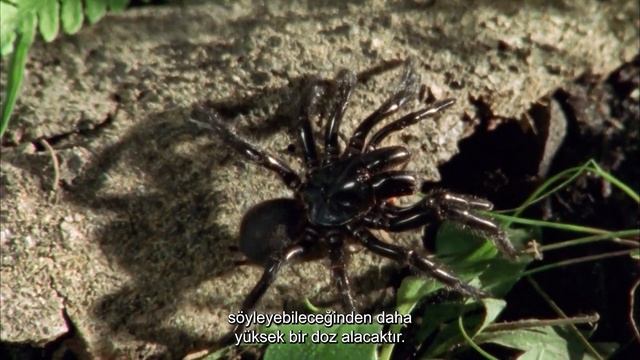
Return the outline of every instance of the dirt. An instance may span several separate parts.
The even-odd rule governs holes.
[[[637,54],[637,3],[563,2],[551,6],[534,1],[519,6],[508,2],[406,2],[358,4],[329,1],[306,4],[277,1],[254,7],[248,2],[229,2],[136,8],[111,16],[73,36],[63,36],[49,44],[38,41],[31,51],[23,90],[9,129],[2,141],[1,182],[1,236],[2,342],[41,347],[50,356],[72,353],[77,357],[174,358],[210,345],[229,329],[225,316],[237,307],[260,275],[260,268],[234,265],[237,228],[243,213],[255,203],[288,194],[272,175],[237,158],[213,137],[204,136],[187,123],[194,107],[204,104],[218,111],[244,137],[282,157],[299,169],[301,160],[292,149],[292,123],[286,116],[306,75],[332,79],[341,67],[372,74],[357,87],[343,131],[346,135],[394,90],[400,70],[374,71],[389,62],[414,56],[427,93],[436,98],[455,97],[458,103],[436,121],[422,123],[390,141],[405,143],[414,153],[412,168],[431,181],[442,179],[454,186],[447,172],[437,169],[458,151],[458,141],[485,126],[530,127],[535,104],[586,74],[605,76]],[[263,311],[297,307],[306,296],[318,304],[336,300],[324,262],[311,262],[287,268],[261,304]],[[358,252],[349,266],[363,306],[389,300],[386,285],[390,267],[378,258]],[[550,159],[558,151],[547,137],[536,139],[536,157]],[[529,185],[542,168],[537,165],[516,181]],[[402,235],[397,241],[418,246],[420,234]]]

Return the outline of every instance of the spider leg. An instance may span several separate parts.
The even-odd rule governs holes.
[[[481,290],[469,285],[451,273],[446,270],[439,264],[425,257],[420,255],[413,250],[407,249],[403,247],[387,243],[380,240],[364,227],[357,228],[349,227],[353,236],[367,248],[378,255],[392,259],[403,264],[408,264],[413,267],[425,272],[440,282],[451,288],[463,294],[478,298],[488,295]]]
[[[242,304],[241,311],[246,314],[251,312],[254,310],[257,303],[262,297],[270,286],[274,283],[278,273],[282,266],[293,259],[304,254],[306,248],[301,245],[297,244],[289,247],[280,253],[271,257],[265,266],[264,272],[258,282],[246,297]],[[232,333],[239,334],[245,330],[245,324],[237,324]]]
[[[362,155],[358,164],[362,164],[370,173],[377,173],[384,170],[405,164],[409,161],[411,154],[404,146],[390,146],[381,148]]]
[[[416,96],[418,89],[418,85],[420,81],[420,77],[415,72],[413,61],[407,61],[404,70],[401,81],[395,93],[388,99],[376,110],[371,114],[357,127],[349,141],[346,152],[346,157],[363,152],[366,139],[373,127],[389,116],[398,111],[400,107]]]
[[[325,146],[324,163],[325,165],[337,159],[340,153],[340,146],[338,142],[339,127],[344,115],[351,94],[357,82],[357,76],[351,71],[343,70],[337,75],[336,86],[337,100],[329,118],[327,123],[325,135]]]
[[[386,125],[375,133],[374,134],[369,141],[366,147],[366,151],[370,151],[374,149],[388,136],[392,133],[403,129],[409,126],[417,123],[424,119],[432,116],[452,105],[455,103],[455,99],[451,98],[436,102],[430,106],[407,115]]]
[[[372,186],[374,190],[375,198],[380,200],[389,199],[395,197],[404,196],[414,194],[417,188],[417,182],[414,173],[409,171],[387,171],[374,175],[371,182]]]
[[[264,167],[277,173],[286,185],[288,187],[294,190],[298,188],[302,181],[297,174],[283,161],[254,146],[238,136],[223,124],[218,114],[211,111],[208,115],[208,122],[204,122],[193,119],[188,120],[200,127],[211,131],[218,135],[220,139],[235,150],[243,155],[248,159]]]
[[[455,194],[440,190],[432,190],[424,198],[417,203],[406,207],[400,207],[388,205],[383,208],[384,215],[365,219],[367,225],[393,232],[399,232],[417,228],[430,224],[440,225],[445,219],[480,232],[488,236],[502,253],[509,258],[513,259],[517,258],[517,252],[509,241],[503,230],[493,221],[476,213],[481,210],[491,210],[493,206],[489,201],[474,196]]]
[[[297,117],[297,121],[299,125],[298,131],[299,139],[302,149],[305,163],[308,169],[315,169],[319,164],[319,159],[316,144],[314,138],[312,127],[310,110],[317,101],[321,97],[322,93],[317,79],[310,79],[311,83],[303,90],[303,94],[298,111]]]
[[[347,258],[344,247],[343,235],[336,233],[334,234],[330,234],[328,238],[329,246],[329,256],[331,264],[331,269],[334,279],[339,291],[343,305],[345,311],[354,312],[356,311],[355,302],[352,295],[352,292],[349,278],[345,270]]]

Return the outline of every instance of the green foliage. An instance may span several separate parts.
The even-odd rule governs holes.
[[[290,325],[274,326],[264,329],[264,332],[271,332],[280,331],[287,337],[290,331],[295,333],[302,332],[307,334],[306,340],[304,344],[273,344],[268,347],[264,357],[265,360],[286,359],[331,359],[356,360],[377,359],[377,344],[346,344],[340,342],[341,336],[350,332],[363,334],[366,333],[376,333],[382,331],[382,325],[374,323],[375,324],[347,324],[335,325],[331,327],[326,327],[322,325]],[[328,334],[337,334],[336,339],[338,343],[326,344],[328,343],[312,343],[311,336],[317,332]]]
[[[506,347],[523,351],[518,360],[543,359],[597,359],[593,355],[587,352],[579,339],[571,332],[564,327],[556,326],[542,326],[540,327],[486,332],[478,335],[474,340],[478,344],[492,343]],[[600,351],[611,354],[617,346],[608,344],[608,348],[600,347]]]
[[[508,292],[532,259],[526,256],[522,257],[516,262],[511,262],[501,257],[493,245],[480,237],[449,224],[444,224],[438,232],[436,239],[436,255],[462,279],[496,296],[502,297]],[[437,333],[428,351],[432,355],[441,355],[453,345],[462,341],[456,322],[460,314],[469,314],[479,309],[480,303],[445,302],[430,305],[423,315],[422,325],[416,336],[416,342],[420,343],[429,337]],[[409,277],[403,281],[397,295],[396,311],[403,314],[412,313],[419,303],[443,287],[440,283],[431,278],[423,277]],[[525,230],[509,230],[509,237],[516,248],[522,248],[527,240],[531,239],[533,235]],[[484,299],[488,307],[487,317],[493,321],[499,312],[505,305],[503,301],[498,299]],[[386,345],[382,347],[381,359],[389,359],[393,350],[393,345]],[[401,326],[393,325],[390,330],[397,332],[401,331]]]
[[[68,34],[73,34],[80,30],[84,22],[85,17],[91,23],[95,23],[103,17],[108,9],[112,11],[120,11],[126,8],[130,0],[0,0],[0,52],[2,57],[11,56],[4,100],[2,106],[2,117],[0,121],[0,139],[4,133],[8,125],[21,85],[29,48],[33,42],[36,32],[40,33],[44,41],[48,42],[52,41],[58,36],[61,25],[63,31]]]

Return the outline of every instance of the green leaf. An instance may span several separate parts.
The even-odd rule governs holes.
[[[481,300],[485,310],[485,315],[479,327],[476,331],[476,335],[477,334],[481,333],[488,325],[494,322],[507,305],[506,301],[499,299],[489,298],[485,298]]]
[[[82,5],[81,0],[62,0],[61,15],[63,29],[66,33],[70,34],[74,34],[79,31],[82,25],[84,17],[82,9]]]
[[[401,314],[410,314],[422,298],[423,298],[435,292],[443,287],[442,283],[438,282],[431,278],[421,277],[406,277],[402,282],[398,290],[396,304],[396,311]],[[383,359],[390,359],[395,344],[387,344],[382,346],[380,358]],[[401,324],[392,324],[390,327],[390,331],[394,333],[400,333],[402,326]]]
[[[206,355],[202,360],[215,360],[228,359],[229,357],[230,347],[224,347]]]
[[[290,325],[274,326],[264,329],[264,332],[280,332],[284,334],[285,341],[287,341],[290,333],[298,334],[302,333],[307,334],[304,343],[296,344],[273,344],[268,346],[264,356],[264,360],[285,359],[333,359],[335,358],[343,360],[371,359],[372,360],[377,359],[377,344],[373,343],[369,344],[363,343],[342,343],[343,336],[347,336],[351,333],[370,334],[377,333],[382,331],[382,325],[374,323],[372,324],[361,324],[357,325],[347,324],[328,327],[321,325]],[[337,343],[316,343],[312,342],[312,337],[314,333],[325,334],[336,334],[336,338]]]
[[[23,78],[24,70],[27,58],[28,51],[34,39],[36,20],[35,14],[31,13],[24,18],[19,30],[16,41],[15,50],[10,61],[9,70],[6,86],[6,94],[5,101],[2,106],[2,117],[0,123],[0,138],[2,137],[8,125],[17,97]]]
[[[437,331],[433,340],[430,344],[425,353],[425,358],[438,358],[450,352],[455,347],[464,342],[464,339],[460,331],[457,320],[457,316],[445,323],[441,324]],[[480,315],[468,315],[464,316],[464,320],[465,328],[473,328],[477,326],[481,320]]]
[[[422,343],[426,339],[436,332],[440,332],[460,315],[470,312],[478,308],[478,304],[463,304],[459,302],[446,302],[442,303],[429,305],[425,310],[422,320],[422,325],[417,332],[416,337],[418,343]],[[455,328],[451,333],[455,335],[456,333]]]
[[[576,336],[571,332],[561,327],[555,327],[547,326],[530,329],[507,330],[481,333],[473,339],[477,343],[492,343],[515,349],[525,351],[518,358],[519,360],[542,359],[558,360],[563,359],[595,359],[592,355],[585,350],[582,344]]]
[[[495,296],[503,296],[509,291],[531,259],[524,257],[515,262],[502,258],[493,244],[482,237],[450,224],[445,223],[439,230],[436,240],[436,254],[457,276],[489,292]],[[422,322],[434,326],[426,325],[419,329],[416,339],[419,343],[436,332],[440,332],[432,344],[431,355],[438,355],[462,339],[456,322],[460,313],[479,308],[478,304],[463,305],[459,303],[431,304],[427,309]],[[411,312],[423,298],[442,288],[442,284],[429,277],[411,277],[404,279],[398,292],[396,309],[399,313],[406,314]],[[487,315],[483,319],[477,316],[465,318],[465,323],[478,326],[482,329],[496,318],[506,304],[501,300],[493,299],[484,304]],[[516,247],[523,247],[524,243],[533,237],[528,231],[510,229],[507,234]],[[393,345],[384,345],[381,352],[381,359],[389,359],[393,350]],[[394,332],[399,332],[401,327],[393,324],[389,329]]]
[[[507,294],[532,259],[527,256],[522,256],[515,261],[507,260],[500,254],[492,243],[477,235],[471,234],[467,231],[451,225],[444,225],[438,235],[436,241],[436,254],[448,264],[459,277],[468,280],[478,277],[481,288],[494,296],[501,297]],[[508,229],[507,233],[510,240],[517,248],[523,248],[525,242],[534,237],[531,232],[520,229]]]
[[[11,32],[6,35],[8,36],[3,36],[2,44],[0,48],[0,56],[3,57],[7,55],[12,53],[14,49],[14,43],[16,38],[16,34],[15,32]]]
[[[465,230],[448,222],[445,222],[438,231],[435,244],[436,253],[440,256],[460,256],[471,253],[481,247],[485,240],[480,236]]]
[[[441,283],[434,280],[434,279],[422,277],[416,277],[413,276],[404,278],[397,293],[397,310],[403,314],[409,313],[413,309],[413,305],[428,295],[433,293],[443,287]],[[412,306],[406,309],[406,305],[410,305]],[[399,311],[402,307],[405,311]]]
[[[17,7],[4,2],[0,2],[0,43],[1,53],[3,57],[13,51],[13,46],[16,36],[16,29],[18,25],[18,11]]]
[[[109,8],[113,11],[115,12],[122,11],[126,8],[129,2],[129,0],[107,0],[109,4]]]
[[[59,2],[50,0],[51,1],[44,1],[43,6],[39,9],[38,13],[39,29],[41,35],[46,42],[50,42],[55,39],[58,34],[59,30],[59,19],[60,9]]]
[[[106,11],[109,0],[87,0],[85,3],[85,11],[88,21],[92,24],[96,23],[99,20],[106,14]]]

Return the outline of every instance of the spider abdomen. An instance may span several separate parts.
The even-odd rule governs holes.
[[[247,258],[256,263],[264,265],[271,255],[278,253],[298,238],[304,225],[302,213],[303,213],[303,206],[296,199],[280,198],[260,203],[252,207],[244,216],[240,228],[240,236],[239,247],[241,251]]]

